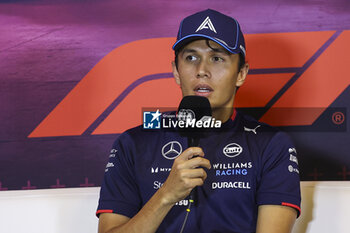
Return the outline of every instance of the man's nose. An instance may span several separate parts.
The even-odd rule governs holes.
[[[210,74],[209,65],[205,60],[203,60],[198,63],[197,72],[197,78],[210,78]]]

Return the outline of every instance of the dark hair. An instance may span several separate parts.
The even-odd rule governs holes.
[[[239,53],[239,57],[238,70],[239,72],[246,62],[245,60],[245,56],[241,53]],[[185,46],[185,45],[180,48],[181,49],[175,50],[175,63],[177,69],[178,67],[178,56],[179,54]],[[213,50],[215,50],[215,48],[212,48],[209,43],[209,39],[206,39],[206,42],[207,46]],[[227,51],[228,54],[232,54],[231,53]]]

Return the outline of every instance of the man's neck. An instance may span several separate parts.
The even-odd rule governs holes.
[[[216,109],[212,109],[212,116],[217,120],[219,120],[224,123],[225,122],[230,119],[233,113],[234,109],[233,107],[231,108],[224,108]]]

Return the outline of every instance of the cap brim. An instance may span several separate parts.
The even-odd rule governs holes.
[[[175,43],[172,48],[175,51],[179,49],[189,43],[196,40],[205,38],[208,39],[209,39],[217,43],[227,50],[227,51],[231,53],[236,54],[241,52],[237,45],[234,48],[230,47],[226,44],[216,38],[201,34],[193,34],[184,37],[177,41]]]

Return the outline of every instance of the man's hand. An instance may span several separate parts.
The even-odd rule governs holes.
[[[207,175],[203,168],[211,169],[210,161],[204,158],[203,159],[204,154],[202,149],[198,147],[191,147],[186,150],[174,161],[171,172],[163,185],[152,197],[138,213],[131,219],[122,215],[111,213],[105,213],[100,215],[99,229],[99,233],[106,233],[125,232],[129,233],[138,232],[155,232],[163,220],[174,204],[188,196],[193,188],[197,186],[203,185]]]
[[[164,199],[165,203],[174,204],[188,196],[193,188],[197,186],[202,186],[204,182],[207,177],[207,173],[203,168],[211,169],[211,165],[208,159],[202,158],[204,157],[204,153],[202,149],[198,147],[190,147],[177,157],[174,162],[170,173],[167,179],[160,190]]]

